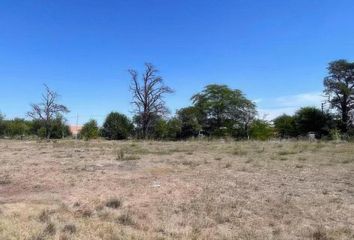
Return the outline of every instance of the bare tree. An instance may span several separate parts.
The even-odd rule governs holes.
[[[142,76],[142,81],[140,82],[138,78],[138,72],[134,70],[129,70],[132,80],[130,88],[133,95],[133,100],[132,102],[135,107],[135,110],[139,118],[142,130],[142,137],[146,139],[149,135],[149,130],[151,126],[153,119],[157,116],[162,116],[168,112],[164,99],[164,95],[168,94],[173,92],[173,90],[167,86],[164,85],[163,78],[158,75],[158,71],[151,63],[145,63],[145,71]]]
[[[49,139],[51,135],[51,122],[57,117],[69,112],[69,109],[65,106],[57,103],[57,99],[59,98],[59,94],[56,92],[52,90],[46,85],[44,84],[45,89],[45,93],[42,94],[42,102],[38,104],[31,104],[32,111],[28,112],[27,115],[33,119],[43,121],[45,125],[46,135],[47,139]]]

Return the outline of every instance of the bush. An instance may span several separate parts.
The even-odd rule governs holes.
[[[261,140],[266,140],[270,139],[273,135],[273,129],[268,122],[267,122],[263,120],[256,120],[254,121],[253,121],[250,127],[250,136],[252,139]]]
[[[194,136],[198,136],[199,131],[203,129],[199,123],[198,117],[198,112],[196,108],[192,107],[186,107],[188,108],[183,108],[177,111],[177,118],[180,122],[181,127],[180,125],[181,130],[180,134],[180,138],[186,139]]]
[[[314,107],[304,107],[297,111],[294,116],[295,120],[296,128],[299,134],[302,135],[306,135],[310,132],[315,132],[317,135],[328,134],[329,130],[329,124],[331,121],[331,116],[322,112],[322,111]]]
[[[50,137],[52,139],[59,139],[64,138],[71,135],[69,128],[65,123],[65,121],[63,117],[58,116],[57,118],[53,120],[49,123]],[[41,138],[47,138],[46,122],[41,120],[33,120],[30,124],[30,134],[35,135],[36,135]]]
[[[292,116],[290,116],[285,114],[278,117],[273,120],[275,129],[279,137],[283,138],[290,137],[295,137],[298,135],[297,132],[295,122],[295,118]]]
[[[333,140],[337,141],[341,140],[341,136],[342,138],[340,130],[336,129],[331,129],[329,133],[330,135],[330,139]]]
[[[5,135],[10,137],[23,136],[30,134],[30,122],[23,120],[25,119],[16,118],[12,120],[5,121],[5,126],[4,133]]]
[[[119,140],[126,139],[131,135],[133,128],[133,126],[130,120],[123,114],[122,114],[115,112],[111,112],[107,117],[103,125],[102,132],[102,136],[110,140]]]
[[[163,140],[161,139],[166,139],[168,134],[168,122],[162,118],[158,119],[154,122],[153,132],[153,135],[154,139]]]
[[[80,132],[80,137],[84,138],[86,140],[95,139],[99,137],[99,130],[97,122],[94,120],[90,120],[89,122],[85,123]]]
[[[167,124],[167,137],[172,140],[175,140],[181,138],[182,128],[182,124],[180,120],[178,118],[174,117],[175,118],[170,119]]]
[[[5,120],[4,122],[5,117],[4,115],[0,113],[0,136],[3,136],[5,133],[5,126],[6,128],[5,124]]]

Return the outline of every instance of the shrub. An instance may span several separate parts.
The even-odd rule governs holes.
[[[273,120],[275,129],[279,137],[283,138],[288,137],[296,137],[297,135],[296,127],[295,122],[295,118],[292,116],[290,116],[285,114],[278,117]]]
[[[192,107],[186,107],[188,108],[183,108],[177,111],[177,119],[179,120],[180,130],[180,134],[179,132],[180,138],[186,139],[184,138],[189,138],[195,136],[197,136],[199,132],[202,128],[198,120],[198,112],[196,108]]]
[[[314,107],[304,107],[297,111],[294,116],[295,120],[296,127],[300,135],[305,135],[309,133],[310,132],[314,132],[317,134],[327,134],[328,132],[328,123],[330,122],[331,118],[328,114],[322,113],[322,111]]]
[[[154,139],[159,139],[157,140],[165,139],[167,138],[168,132],[168,122],[162,118],[161,118],[157,120],[156,120],[154,124],[153,131],[153,135]]]
[[[103,125],[102,132],[103,137],[104,137],[110,140],[119,140],[126,139],[131,135],[133,128],[133,126],[130,120],[123,114],[122,114],[115,112],[111,112],[107,117]]]
[[[117,161],[122,160],[124,160],[125,153],[123,149],[118,149],[120,150],[116,150],[116,159]]]
[[[64,138],[71,135],[71,133],[68,126],[66,125],[65,120],[63,117],[59,116],[51,121],[50,121],[48,129],[50,132],[50,138],[53,139],[59,139]],[[30,132],[31,134],[36,135],[41,138],[45,138],[47,137],[47,133],[46,122],[41,120],[34,120],[30,122]]]
[[[62,232],[63,232],[72,234],[76,232],[77,230],[76,226],[73,224],[67,224],[63,227]]]
[[[135,223],[130,213],[131,212],[126,211],[123,213],[118,217],[117,217],[116,221],[121,224],[126,226],[130,226],[135,225]]]
[[[180,120],[179,119],[175,117],[175,118],[170,119],[167,124],[167,135],[169,139],[174,140],[175,140],[181,137],[182,129],[182,124]]]
[[[273,129],[268,122],[267,122],[263,120],[256,120],[251,124],[250,129],[250,136],[252,139],[261,140],[267,140],[273,136]]]
[[[57,139],[64,138],[71,135],[70,129],[69,128],[65,123],[64,119],[61,117],[59,117],[57,118],[51,122],[51,131],[50,138],[53,139]]]
[[[90,120],[89,122],[85,123],[80,132],[80,137],[84,138],[86,140],[94,139],[98,138],[99,134],[99,129],[96,121],[94,120]]]
[[[5,122],[5,127],[4,131],[5,135],[10,137],[23,136],[27,135],[31,132],[29,132],[30,128],[30,124],[29,122],[19,118],[14,118],[16,119],[10,120]]]
[[[336,129],[331,129],[329,133],[330,135],[330,139],[333,140],[337,141],[341,140],[341,135],[340,130]]]
[[[0,113],[0,136],[3,136],[5,133],[5,120],[4,122],[5,117],[4,115]]]
[[[122,205],[122,201],[121,200],[116,198],[111,198],[113,199],[109,199],[106,203],[105,206],[109,208],[117,209],[118,208]]]

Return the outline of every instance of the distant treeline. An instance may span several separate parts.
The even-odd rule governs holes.
[[[169,112],[165,103],[165,96],[174,91],[164,84],[163,78],[158,75],[158,70],[151,64],[146,64],[141,80],[136,70],[129,70],[132,79],[130,88],[132,96],[135,115],[131,120],[123,114],[114,111],[108,115],[102,127],[98,127],[96,120],[91,120],[82,127],[79,137],[86,139],[92,139],[102,137],[111,140],[117,140],[130,138],[166,140],[178,140],[196,137],[207,137],[211,138],[230,137],[237,139],[250,139],[265,140],[273,138],[296,138],[309,135],[319,138],[339,139],[343,137],[349,137],[354,135],[353,121],[354,99],[354,64],[345,60],[338,60],[330,63],[328,67],[328,75],[324,80],[324,93],[328,97],[329,109],[319,109],[315,107],[304,107],[300,109],[292,116],[284,115],[278,117],[272,121],[268,121],[256,118],[257,112],[255,103],[245,97],[243,92],[237,89],[232,89],[225,85],[212,84],[207,86],[200,92],[191,97],[192,105],[178,110],[174,116],[167,117]],[[63,138],[71,135],[70,130],[65,121],[65,115],[70,110],[65,106],[57,103],[58,94],[45,85],[45,91],[42,95],[42,103],[31,105],[32,110],[27,114],[32,120],[17,119],[7,120],[0,113],[0,136],[14,137],[35,136],[42,138]]]

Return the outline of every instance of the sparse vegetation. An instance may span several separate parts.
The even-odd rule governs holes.
[[[65,224],[62,230],[62,232],[72,234],[76,233],[77,229],[75,225],[73,224]]]
[[[343,142],[273,141],[194,141],[172,142],[138,141],[87,141],[30,142],[0,140],[0,162],[4,167],[0,169],[0,179],[10,179],[0,187],[7,190],[1,196],[0,239],[72,240],[93,239],[237,239],[352,239],[354,235],[351,205],[353,201],[352,188],[354,166],[353,143]],[[141,157],[139,161],[124,161],[137,154]],[[55,201],[48,199],[49,195],[55,196]],[[119,196],[124,196],[124,203]]]
[[[123,213],[118,217],[117,218],[117,223],[127,226],[133,226],[135,224],[130,212],[128,211],[126,211]]]

